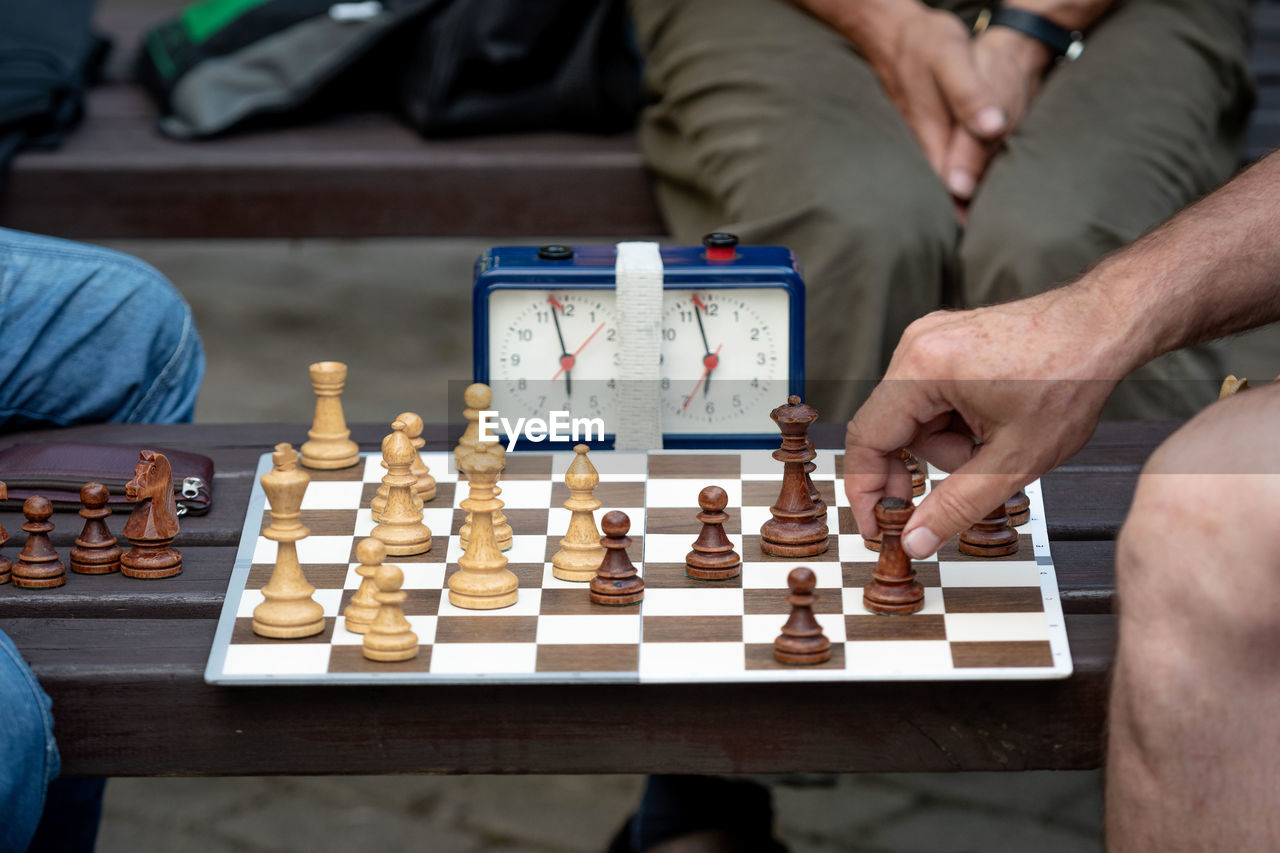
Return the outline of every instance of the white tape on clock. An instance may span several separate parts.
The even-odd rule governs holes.
[[[662,448],[661,405],[659,392],[663,287],[663,266],[658,242],[622,242],[617,244],[616,271],[616,287],[621,359],[618,374],[620,389],[617,423],[613,424],[616,450],[645,451]]]

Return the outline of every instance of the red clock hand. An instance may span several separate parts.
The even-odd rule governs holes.
[[[696,392],[706,378],[718,365],[718,356],[723,344],[717,346],[715,352],[707,355],[703,358],[704,371],[686,399],[682,411],[687,410]]]
[[[562,356],[560,363],[561,367],[552,378],[552,382],[559,377],[561,373],[570,370],[574,367],[577,357],[600,331],[605,327],[606,323],[602,321],[573,354]]]

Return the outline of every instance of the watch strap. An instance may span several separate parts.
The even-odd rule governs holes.
[[[1082,52],[1083,46],[1082,34],[1077,31],[1071,31],[1038,14],[1021,9],[1000,5],[991,10],[986,26],[1004,26],[1022,33],[1046,45],[1056,56],[1074,59]]]

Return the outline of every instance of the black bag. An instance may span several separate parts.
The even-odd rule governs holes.
[[[425,18],[401,81],[401,111],[409,123],[425,136],[541,130],[563,130],[610,133],[632,128],[641,103],[641,61],[623,0],[453,0]]]
[[[640,62],[622,0],[201,0],[145,34],[135,73],[161,107],[160,131],[178,138],[204,138],[269,122],[296,122],[343,110],[397,110],[424,135],[555,129],[612,132],[632,126],[640,101]]]

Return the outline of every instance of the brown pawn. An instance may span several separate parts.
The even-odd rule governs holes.
[[[910,502],[901,498],[883,497],[875,505],[875,516],[881,532],[882,545],[872,581],[864,588],[863,604],[869,611],[889,615],[909,614],[920,610],[924,603],[924,587],[918,582],[909,556],[901,545],[901,533],[914,508]]]
[[[825,552],[829,546],[829,532],[824,515],[818,514],[810,493],[811,482],[805,472],[805,463],[813,460],[815,453],[810,448],[807,431],[818,415],[817,411],[802,402],[799,396],[791,395],[785,404],[774,409],[770,415],[782,432],[782,446],[772,454],[774,459],[784,463],[783,479],[778,499],[770,509],[772,517],[761,526],[761,551],[769,555],[783,557],[811,557]]]
[[[962,554],[980,557],[996,557],[1016,553],[1018,546],[1018,535],[1011,525],[1005,504],[1001,503],[989,514],[960,535],[958,549]]]
[[[607,550],[595,577],[589,583],[589,598],[595,603],[614,606],[628,605],[640,602],[644,595],[644,581],[640,577],[626,550],[632,540],[626,535],[630,526],[629,516],[620,511],[614,510],[605,514],[601,521],[601,528],[604,534],[600,544]]]
[[[105,520],[113,513],[107,505],[109,498],[109,488],[102,483],[90,482],[81,487],[80,496],[83,507],[78,514],[87,520],[69,555],[70,568],[74,572],[86,574],[105,574],[119,571],[122,552],[116,537],[111,534]]]
[[[819,597],[813,593],[817,578],[809,568],[799,567],[791,571],[788,576],[789,595],[785,599],[792,607],[790,614],[779,635],[775,640],[773,653],[776,660],[786,664],[811,665],[824,663],[830,659],[832,645],[814,616],[813,607]]]
[[[36,495],[26,499],[23,505],[23,512],[28,522],[21,526],[29,535],[17,562],[12,564],[12,581],[15,586],[26,588],[49,588],[64,585],[66,569],[52,545],[48,535],[55,527],[48,520],[53,512],[51,502],[42,496]]]
[[[182,572],[182,557],[179,551],[170,547],[179,530],[171,466],[165,454],[150,450],[142,450],[132,478],[125,486],[126,497],[135,506],[123,530],[124,535],[133,547],[121,556],[121,573],[125,576],[148,579],[171,577]]]
[[[0,584],[8,583],[11,579],[11,574],[12,562],[7,558],[0,555]],[[0,547],[7,543],[9,539],[9,535],[2,525],[0,525]],[[6,484],[0,480],[0,500],[6,500],[8,497]]]
[[[912,497],[918,497],[924,494],[927,475],[921,461],[904,448],[901,452],[907,471],[911,474],[912,492]]]
[[[1020,489],[1011,497],[1007,500],[1005,506],[1011,526],[1017,527],[1027,523],[1030,518],[1030,501],[1024,490]]]
[[[698,501],[702,511],[696,515],[703,527],[686,558],[686,575],[692,578],[708,580],[722,580],[737,577],[741,570],[741,558],[735,551],[723,528],[724,523],[731,517],[724,510],[728,503],[728,495],[720,486],[710,485],[701,490]]]

